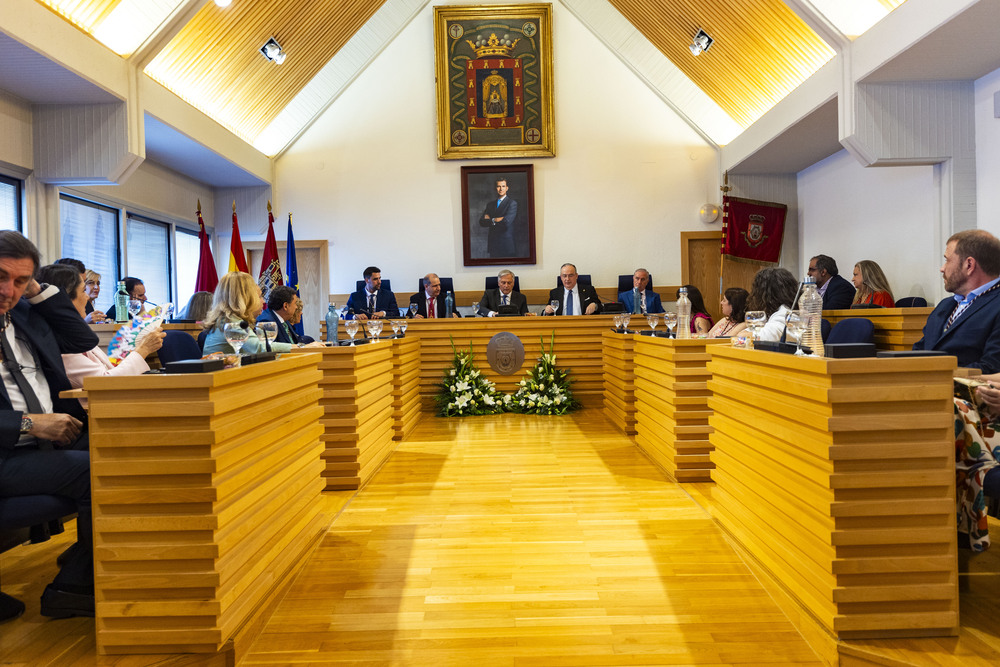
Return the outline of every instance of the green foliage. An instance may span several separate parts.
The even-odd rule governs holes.
[[[454,354],[452,368],[445,373],[437,399],[439,416],[461,416],[495,414],[507,411],[506,405],[511,398],[496,391],[494,383],[485,377],[475,366],[471,342],[468,350],[457,351],[452,338],[452,347]]]

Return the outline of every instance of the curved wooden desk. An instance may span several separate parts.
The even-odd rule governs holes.
[[[883,350],[911,350],[914,343],[922,338],[922,330],[929,314],[934,310],[931,306],[920,308],[884,308],[833,310],[823,311],[823,317],[833,325],[844,319],[858,317],[870,319],[875,327],[875,343],[877,348]]]

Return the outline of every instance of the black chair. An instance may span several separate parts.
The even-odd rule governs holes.
[[[925,298],[916,296],[914,297],[905,297],[895,301],[895,307],[901,308],[908,307],[926,307],[928,304]]]
[[[205,343],[209,330],[205,329],[198,334],[197,340],[197,344],[200,350],[203,354]]]
[[[829,321],[825,319],[821,319],[821,336],[824,344],[828,342],[828,338],[832,327]]]
[[[578,274],[577,280],[579,284],[588,285],[592,285],[591,278],[591,274]],[[563,287],[561,276],[557,276],[556,283],[556,287]]]
[[[626,275],[618,275],[618,284],[617,293],[628,292],[634,290],[633,275],[635,274],[630,274]],[[649,274],[649,280],[646,289],[653,291],[653,278],[652,274]]]
[[[28,541],[39,542],[49,539],[49,535],[62,532],[61,518],[73,515],[76,510],[75,502],[62,496],[46,495],[33,495],[16,497],[0,498],[0,544],[5,549]],[[25,608],[24,603],[0,591],[0,622],[6,621],[21,615]]]
[[[825,342],[830,344],[847,343],[874,343],[874,326],[870,319],[862,318],[846,318],[833,326],[827,339]]]
[[[392,291],[391,286],[391,281],[388,279],[382,279],[380,289],[384,289],[388,291]],[[356,283],[356,291],[360,291],[364,289],[366,284],[364,280],[357,280]],[[422,289],[422,283],[421,285],[419,289]]]
[[[444,295],[451,291],[454,294],[453,278],[449,277],[439,277],[441,284],[441,294]],[[416,294],[424,291],[423,278],[418,279]],[[383,281],[383,285],[385,285],[387,281]]]
[[[165,332],[165,337],[161,348],[158,352],[158,357],[162,366],[177,361],[193,359],[198,359],[202,356],[201,345],[188,333],[184,331],[171,330]]]
[[[494,289],[498,289],[498,276],[487,276],[485,279],[485,289],[486,291]],[[513,291],[520,292],[519,285],[519,277],[515,276],[514,283]]]

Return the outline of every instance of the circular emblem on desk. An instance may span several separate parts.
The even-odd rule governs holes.
[[[517,336],[510,332],[500,332],[493,336],[487,346],[487,360],[491,368],[500,375],[511,375],[519,371],[524,362],[525,354],[523,345]]]

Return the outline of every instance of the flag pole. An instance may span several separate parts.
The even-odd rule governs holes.
[[[726,198],[731,188],[728,181],[728,170],[724,170],[724,183],[720,188],[723,194],[722,210],[723,220],[723,245],[725,242],[725,231],[727,211]],[[723,279],[725,253],[720,251],[720,269],[719,288],[720,300],[724,294]]]

